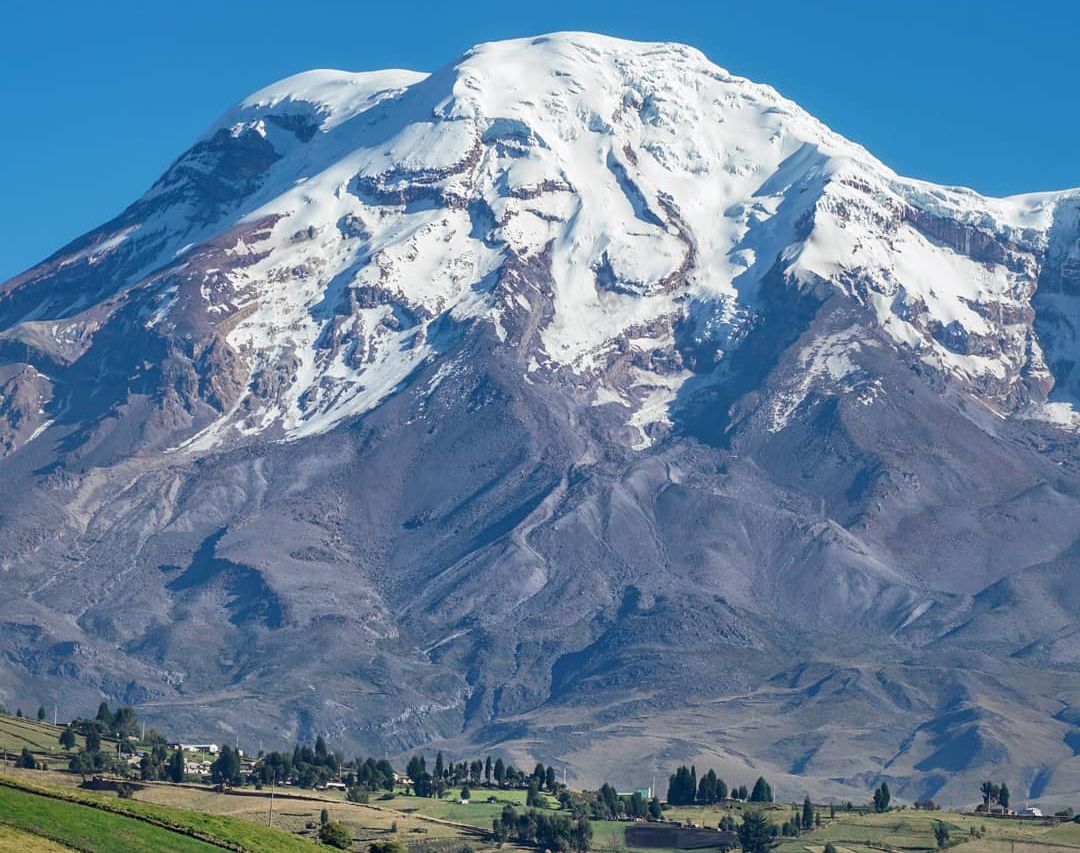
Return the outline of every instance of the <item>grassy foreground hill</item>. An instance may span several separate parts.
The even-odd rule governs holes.
[[[26,834],[90,853],[201,853],[223,849],[264,853],[291,853],[311,850],[311,843],[287,833],[259,826],[248,821],[60,787],[40,785],[5,777],[0,779],[0,827],[12,827]]]

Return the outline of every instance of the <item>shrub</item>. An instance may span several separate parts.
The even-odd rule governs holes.
[[[333,821],[324,824],[319,831],[319,840],[323,843],[329,846],[344,850],[348,849],[352,843],[352,837],[348,830],[341,824]]]
[[[15,767],[23,769],[37,769],[37,764],[32,755],[27,747],[23,747],[21,752],[15,763]]]

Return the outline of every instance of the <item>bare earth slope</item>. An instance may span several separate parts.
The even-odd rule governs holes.
[[[236,105],[123,214],[0,288],[0,583],[4,596],[0,700],[131,701],[179,735],[283,742],[322,731],[354,750],[394,753],[429,743],[563,765],[579,782],[643,782],[687,758],[740,781],[766,771],[783,792],[859,797],[882,778],[902,797],[966,802],[984,776],[1005,777],[1023,796],[1054,801],[1080,792],[1080,641],[1078,637],[1080,314],[1080,191],[997,199],[902,178],[768,88],[728,74],[688,47],[562,34],[479,46],[436,74],[311,72],[281,82]]]

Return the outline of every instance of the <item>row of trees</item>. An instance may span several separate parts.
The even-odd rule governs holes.
[[[695,767],[680,766],[669,778],[667,802],[672,805],[692,805],[698,803],[717,803],[730,798],[752,802],[773,802],[773,795],[771,786],[763,777],[759,777],[752,790],[748,791],[745,785],[730,789],[722,778],[718,777],[714,770],[710,769],[698,780]]]
[[[501,842],[511,841],[559,853],[563,851],[573,851],[583,853],[589,849],[592,839],[592,826],[585,816],[573,818],[560,814],[549,814],[532,809],[519,814],[513,806],[506,805],[499,817],[493,819],[492,831],[496,839]]]
[[[414,794],[423,797],[441,797],[449,788],[461,785],[509,787],[545,789],[555,794],[560,788],[554,767],[537,763],[530,775],[520,771],[500,758],[493,759],[489,754],[484,760],[476,759],[471,761],[447,762],[440,751],[430,771],[424,754],[415,754],[407,764],[406,773],[411,782]]]

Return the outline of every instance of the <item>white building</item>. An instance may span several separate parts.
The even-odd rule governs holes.
[[[1021,816],[1032,817],[1042,817],[1043,815],[1040,809],[1036,807],[1026,807],[1019,810],[1018,814]]]
[[[219,745],[215,743],[203,744],[168,743],[169,748],[186,752],[197,752],[213,754],[217,754],[220,750]]]

